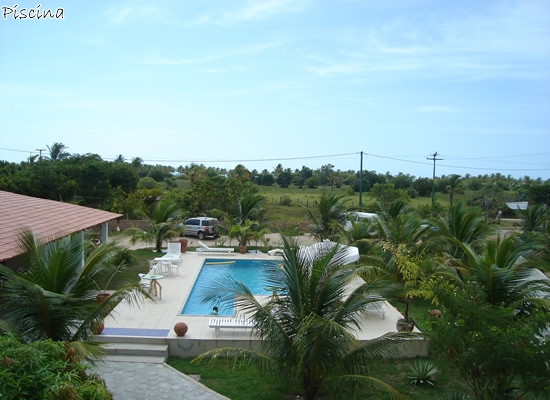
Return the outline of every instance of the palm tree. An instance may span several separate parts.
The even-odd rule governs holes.
[[[526,211],[521,214],[522,220],[522,230],[524,235],[528,235],[535,232],[543,232],[548,218],[548,214],[547,210],[545,206],[541,204],[533,204],[528,207]]]
[[[504,237],[498,236],[494,239],[488,241],[486,246],[481,252],[477,252],[468,245],[463,245],[466,255],[466,264],[468,272],[464,279],[467,285],[468,280],[472,279],[481,284],[485,294],[487,302],[492,305],[514,306],[519,310],[526,310],[532,305],[538,305],[550,311],[550,281],[532,279],[532,270],[538,266],[535,255],[539,247],[536,243],[522,242],[517,234],[512,234]]]
[[[239,224],[241,224],[247,219],[255,221],[263,222],[264,217],[264,213],[263,204],[265,200],[264,196],[253,194],[248,194],[241,196],[238,200],[237,206],[238,208],[236,218]]]
[[[410,207],[402,200],[397,200],[386,206],[379,203],[381,210],[378,218],[373,219],[377,227],[379,238],[396,246],[404,243],[408,247],[415,247],[430,230],[430,225],[418,217]]]
[[[66,151],[67,148],[63,143],[57,142],[51,146],[47,146],[49,153],[49,157],[46,158],[50,160],[55,161],[67,158],[70,154]]]
[[[470,208],[466,207],[459,203],[449,209],[443,217],[433,221],[437,233],[427,245],[436,252],[442,255],[447,265],[458,267],[464,255],[462,244],[470,246],[475,250],[479,250],[485,245],[485,241],[490,235],[494,233],[494,226],[484,223],[484,216],[479,208]]]
[[[446,187],[447,192],[449,193],[449,197],[450,207],[454,206],[453,205],[454,197],[458,190],[460,183],[461,177],[458,175],[454,174],[449,177],[449,183]]]
[[[21,257],[23,272],[18,273],[0,264],[0,273],[3,277],[0,305],[0,310],[6,313],[6,325],[26,343],[48,339],[59,341],[87,341],[91,336],[93,323],[105,318],[121,300],[126,300],[133,304],[138,304],[144,297],[150,297],[136,282],[125,283],[111,293],[110,297],[99,305],[96,299],[97,289],[96,279],[114,267],[109,261],[117,250],[113,242],[93,248],[88,247],[89,241],[83,241],[80,235],[64,238],[54,242],[43,243],[33,232],[23,232],[20,239],[20,245],[24,253]]]
[[[333,235],[337,234],[339,228],[346,217],[344,213],[345,208],[345,204],[349,199],[343,201],[345,196],[332,193],[323,193],[319,201],[315,212],[308,208],[306,208],[312,223],[312,230],[314,235],[321,240],[329,238]]]
[[[348,285],[356,275],[354,266],[343,267],[337,246],[328,252],[319,251],[309,258],[310,254],[300,251],[283,238],[285,253],[282,271],[275,266],[267,284],[282,288],[279,296],[273,296],[265,303],[260,303],[245,285],[228,277],[219,278],[205,299],[227,306],[232,305],[253,318],[254,324],[253,332],[260,340],[260,350],[227,347],[211,350],[199,356],[196,361],[225,357],[240,362],[252,362],[263,372],[275,377],[286,387],[298,387],[306,400],[316,399],[321,391],[329,388],[343,392],[351,390],[361,384],[373,384],[378,385],[397,395],[389,386],[367,375],[366,366],[370,357],[393,354],[404,335],[392,333],[359,344],[352,331],[360,328],[360,317],[370,303],[379,300],[392,286],[376,281],[362,284],[352,290]]]
[[[364,219],[356,222],[352,216],[348,215],[347,217],[349,222],[348,228],[343,225],[338,228],[339,233],[334,238],[339,242],[354,246],[358,248],[360,254],[367,254],[372,245],[372,240],[376,232],[375,222],[371,219]]]
[[[154,205],[151,217],[145,216],[144,218],[148,225],[148,229],[134,228],[127,229],[126,233],[131,236],[130,243],[134,244],[140,241],[154,245],[157,252],[161,252],[164,241],[168,240],[179,235],[175,228],[175,226],[181,214],[181,210],[177,206],[177,205],[167,198],[163,198]]]

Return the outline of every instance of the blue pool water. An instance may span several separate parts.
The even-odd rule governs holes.
[[[187,315],[210,315],[212,311],[213,306],[218,305],[213,303],[202,303],[206,290],[212,288],[212,282],[224,276],[231,276],[234,280],[242,282],[256,295],[269,295],[273,292],[265,291],[264,287],[270,285],[267,281],[268,277],[268,270],[273,271],[274,261],[250,260],[232,260],[206,259],[184,306],[180,314]],[[233,315],[233,308],[224,308],[220,306],[219,315]]]

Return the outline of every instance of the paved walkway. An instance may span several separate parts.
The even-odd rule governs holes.
[[[132,362],[100,362],[93,368],[105,381],[115,400],[163,400],[186,399],[209,400],[229,399],[215,392],[193,379],[183,374],[166,364],[160,364]]]

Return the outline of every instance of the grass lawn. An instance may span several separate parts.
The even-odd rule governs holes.
[[[259,398],[267,400],[283,400],[296,398],[296,391],[286,385],[283,389],[276,383],[261,375],[252,365],[236,366],[232,363],[224,360],[218,360],[212,363],[195,364],[189,359],[170,358],[168,362],[171,366],[186,374],[200,376],[200,382],[215,391],[234,400],[255,400]],[[388,360],[372,360],[369,364],[369,376],[379,379],[388,384],[412,400],[441,400],[445,394],[455,391],[467,392],[468,388],[454,369],[445,362],[433,361],[441,368],[435,379],[435,386],[423,385],[410,385],[407,377],[410,373],[410,367],[415,360],[409,359],[390,359]],[[324,393],[321,399],[343,399],[347,398],[362,399],[370,398],[383,400],[391,398],[385,393],[372,387],[361,390],[352,397],[345,397],[340,393],[336,394]]]

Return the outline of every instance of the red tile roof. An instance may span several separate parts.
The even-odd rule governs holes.
[[[0,191],[0,262],[20,254],[18,246],[20,233],[25,229],[30,230],[46,240],[54,240],[91,227],[122,217],[122,214],[118,214],[76,205],[26,196],[3,191]]]

